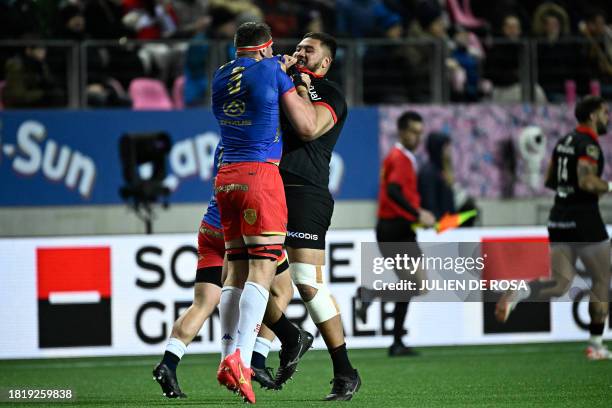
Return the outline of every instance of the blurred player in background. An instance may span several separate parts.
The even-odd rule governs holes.
[[[608,105],[601,97],[587,96],[575,106],[575,116],[579,124],[577,128],[561,139],[554,148],[546,179],[546,186],[556,191],[554,205],[550,213],[548,226],[551,256],[552,278],[530,282],[528,290],[505,292],[496,305],[496,318],[504,323],[519,301],[541,301],[564,295],[569,289],[576,274],[575,265],[577,258],[581,260],[592,279],[589,307],[590,323],[590,340],[586,352],[587,358],[594,360],[611,359],[612,354],[603,343],[602,337],[607,316],[611,274],[610,253],[610,241],[599,210],[599,197],[612,190],[612,182],[601,180],[604,164],[604,156],[597,137],[606,135],[609,119]]]
[[[175,322],[161,362],[153,370],[154,379],[160,384],[164,396],[171,398],[186,398],[177,381],[176,370],[188,346],[197,335],[208,318],[212,315],[220,300],[225,247],[219,212],[214,194],[213,194],[200,225],[198,235],[198,260],[194,290],[194,302]],[[251,363],[254,374],[253,378],[266,388],[275,388],[273,374],[264,365],[275,334],[263,325],[256,342]],[[284,273],[288,268],[286,252],[278,262],[276,274],[272,284],[270,302],[275,302],[279,309],[284,310],[293,296],[293,290],[289,273]],[[296,329],[287,331],[279,330],[280,336],[289,338],[284,341],[290,344],[298,342],[300,332]],[[216,175],[222,154],[222,148],[220,143],[214,153],[213,180]],[[287,318],[283,315],[272,326],[274,327]]]
[[[418,187],[418,164],[414,152],[419,145],[423,131],[423,119],[417,112],[407,111],[400,116],[397,122],[399,140],[391,150],[383,162],[379,195],[378,220],[376,228],[376,234],[382,256],[389,258],[395,257],[398,248],[386,243],[400,242],[415,243],[409,245],[410,256],[417,258],[421,256],[421,252],[416,241],[416,235],[413,224],[418,223],[425,227],[432,227],[435,223],[435,217],[431,212],[422,208]],[[413,356],[417,354],[413,349],[404,345],[402,339],[404,332],[404,324],[407,314],[410,298],[406,302],[395,302],[393,335],[394,340],[388,351],[389,356]],[[370,291],[364,288],[360,288],[357,298],[361,301],[356,310],[357,316],[365,323],[367,310],[371,302]],[[417,281],[417,287],[421,286],[420,282],[424,277],[424,271],[420,268],[413,274],[408,270],[395,270],[398,277],[403,280]]]
[[[283,119],[284,147],[280,168],[285,190],[288,210],[287,241],[291,276],[312,319],[320,331],[332,359],[334,375],[331,392],[326,396],[326,400],[350,400],[361,385],[360,377],[351,364],[348,356],[339,309],[324,280],[323,271],[325,260],[325,237],[331,221],[334,203],[328,188],[331,156],[347,116],[347,104],[338,85],[324,78],[334,60],[337,45],[334,38],[326,33],[307,33],[298,45],[293,56],[297,58],[296,71],[291,75],[296,83],[305,83],[309,91],[299,95],[313,105],[316,112],[316,127],[307,132],[294,126],[289,118]],[[288,357],[281,354],[281,363],[276,376],[277,384],[281,385],[289,379],[291,371]]]
[[[262,23],[249,22],[241,25],[235,34],[236,59],[219,68],[213,77],[212,110],[219,124],[224,152],[223,160],[215,182],[215,190],[223,228],[228,266],[228,275],[221,293],[220,306],[224,358],[220,365],[217,377],[220,383],[230,389],[235,389],[248,402],[255,403],[251,382],[251,356],[267,305],[270,287],[278,260],[282,257],[287,223],[287,210],[282,182],[278,168],[282,150],[282,141],[279,126],[279,100],[293,127],[305,133],[312,133],[316,125],[315,110],[311,103],[298,95],[295,86],[285,72],[286,67],[296,63],[294,58],[272,58],[272,39],[269,27]],[[307,92],[303,87],[298,92]]]

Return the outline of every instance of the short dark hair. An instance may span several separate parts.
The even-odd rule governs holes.
[[[406,111],[398,118],[397,122],[397,126],[398,130],[403,130],[408,128],[409,122],[413,121],[416,122],[423,122],[423,120],[422,116],[418,113],[414,111]]]
[[[589,95],[581,100],[576,104],[574,114],[576,119],[579,123],[583,123],[588,121],[590,115],[598,110],[602,105],[606,103],[604,99],[598,96]]]
[[[304,35],[303,39],[310,38],[320,41],[323,46],[327,48],[329,52],[332,59],[336,59],[335,58],[337,47],[337,43],[334,37],[326,33],[320,32],[310,32]]]
[[[235,47],[256,46],[268,42],[272,37],[270,28],[267,24],[259,22],[245,22],[239,26],[234,37],[234,43]]]
[[[607,20],[607,16],[606,12],[602,9],[597,7],[590,7],[585,10],[584,15],[585,21],[589,22],[593,22],[597,19],[596,18],[600,16],[604,18],[604,20]]]

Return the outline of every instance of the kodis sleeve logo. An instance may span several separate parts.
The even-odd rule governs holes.
[[[89,346],[111,346],[111,288],[110,247],[54,247],[52,248],[37,248],[37,278],[39,341],[39,348]]]

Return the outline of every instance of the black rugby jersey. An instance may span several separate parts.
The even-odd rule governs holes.
[[[575,130],[558,141],[553,151],[551,174],[546,186],[556,191],[555,200],[555,206],[593,205],[597,206],[599,196],[596,194],[587,192],[579,188],[577,170],[578,160],[587,160],[597,165],[597,174],[600,178],[604,167],[604,160],[603,153],[599,144],[597,135],[592,129],[579,125]]]
[[[281,119],[281,125],[283,132],[283,152],[280,164],[281,175],[285,183],[289,184],[297,182],[306,183],[319,187],[327,189],[329,181],[330,169],[329,167],[333,150],[343,127],[347,114],[347,107],[345,99],[338,85],[324,78],[311,73],[311,85],[309,91],[311,101],[315,105],[322,105],[330,111],[335,123],[331,129],[313,141],[305,142],[299,139],[287,118],[283,115]]]

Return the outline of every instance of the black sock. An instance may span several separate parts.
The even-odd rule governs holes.
[[[591,322],[589,326],[589,330],[591,335],[595,336],[599,336],[603,335],[605,324],[603,323],[595,323]]]
[[[279,320],[275,323],[270,326],[270,328],[279,339],[284,347],[290,348],[294,347],[298,344],[299,332],[298,328],[289,321],[283,313]]]
[[[251,360],[251,366],[257,368],[261,369],[265,368],[266,359],[263,355],[256,351],[253,351],[253,352]]]
[[[333,365],[334,377],[341,376],[346,376],[353,377],[354,373],[354,370],[349,360],[347,351],[345,343],[340,346],[329,351],[332,361]]]
[[[163,357],[162,362],[164,364],[172,371],[176,371],[178,365],[180,361],[180,358],[174,354],[168,351],[166,351]]]
[[[402,343],[402,339],[404,332],[404,322],[407,314],[409,302],[395,302],[395,308],[393,313],[394,319],[394,329],[393,327],[394,344]]]

